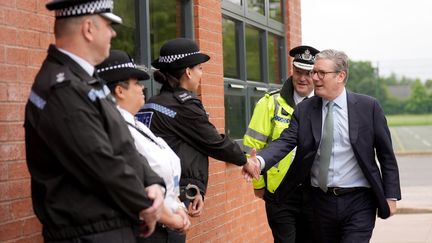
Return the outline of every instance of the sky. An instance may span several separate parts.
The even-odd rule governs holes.
[[[308,0],[301,0],[302,18],[302,40],[303,44],[312,46],[320,50],[327,49],[335,49],[343,51],[354,61],[370,61],[374,67],[378,67],[380,76],[389,76],[392,72],[401,77],[418,78],[423,81],[432,78],[432,0]]]

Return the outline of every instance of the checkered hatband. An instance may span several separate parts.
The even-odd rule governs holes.
[[[164,56],[160,56],[158,60],[159,62],[164,63],[171,63],[175,61],[186,57],[192,55],[200,53],[200,51],[196,51],[198,52],[187,53],[172,55]]]
[[[60,18],[65,17],[78,16],[90,14],[95,14],[108,12],[112,12],[113,7],[114,3],[113,0],[96,0],[98,1],[93,1],[73,6],[61,9],[56,10],[55,12],[55,16]]]
[[[138,67],[132,62],[127,62],[129,63],[124,63],[113,66],[110,66],[103,68],[97,70],[98,73],[104,72],[110,70],[124,68],[134,68]]]

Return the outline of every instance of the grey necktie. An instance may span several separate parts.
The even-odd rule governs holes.
[[[328,109],[326,117],[324,122],[323,135],[320,147],[319,175],[319,187],[325,192],[327,192],[327,184],[328,172],[330,161],[332,151],[333,139],[333,132],[334,128],[333,119],[333,112],[334,102],[330,101],[327,105]]]

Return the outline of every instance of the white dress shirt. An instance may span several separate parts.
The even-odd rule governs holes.
[[[179,182],[181,174],[181,169],[180,160],[163,139],[154,135],[144,124],[136,120],[132,114],[120,107],[117,107],[126,122],[135,126],[128,125],[129,130],[134,140],[138,152],[146,158],[151,168],[161,177],[162,177],[166,185],[166,194],[164,204],[174,212],[181,206],[181,202],[178,200],[179,192]],[[151,140],[139,132],[136,128],[137,128],[151,138]]]
[[[75,61],[77,63],[91,76],[93,76],[95,69],[95,67],[91,64],[82,58],[74,54],[63,49],[57,47],[57,49],[61,52],[65,54]]]
[[[342,93],[337,98],[333,100],[335,104],[333,108],[334,127],[333,138],[333,144],[328,173],[328,179],[327,186],[330,187],[371,187],[370,186],[359,166],[351,145],[349,135],[349,122],[348,117],[347,94],[345,88]],[[320,150],[319,148],[311,170],[311,185],[318,187],[319,166],[320,156]],[[322,110],[322,130],[324,126],[324,122],[328,109],[327,104],[329,101],[323,99]]]
[[[306,97],[302,96],[300,96],[294,89],[293,96],[293,97],[295,104],[296,105],[305,99]],[[308,98],[312,97],[314,95],[314,91],[312,89],[312,91],[307,97]]]

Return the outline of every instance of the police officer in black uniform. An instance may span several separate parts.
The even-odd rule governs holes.
[[[203,205],[202,196],[206,191],[208,179],[208,156],[240,166],[247,164],[246,156],[238,145],[225,135],[219,134],[214,125],[210,123],[208,116],[200,100],[196,94],[202,75],[202,69],[201,64],[209,60],[209,56],[200,52],[195,42],[186,38],[177,38],[167,42],[160,48],[160,57],[152,62],[153,66],[158,69],[154,74],[155,80],[163,84],[160,94],[149,99],[140,115],[140,119],[158,136],[162,137],[178,155],[181,161],[182,173],[180,183],[182,198],[188,206],[190,216],[199,216]],[[198,186],[200,195],[190,202],[184,196],[187,186],[191,187]],[[184,242],[184,238],[175,240],[172,234],[169,242]]]
[[[116,35],[110,24],[121,23],[121,18],[112,13],[113,0],[55,0],[46,5],[49,10],[56,10],[55,30],[56,44],[49,47],[48,54],[32,86],[25,112],[25,135],[27,162],[31,177],[33,207],[36,215],[43,225],[43,237],[46,242],[135,242],[135,238],[131,225],[142,221],[142,235],[146,236],[152,233],[162,208],[164,181],[151,170],[146,160],[136,151],[133,140],[123,119],[117,110],[115,102],[108,89],[94,74],[94,66],[108,57],[111,38]]]

